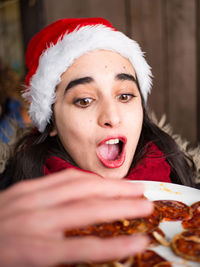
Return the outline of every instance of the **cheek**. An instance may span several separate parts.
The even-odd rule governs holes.
[[[94,121],[93,119],[89,118],[82,113],[84,112],[76,112],[69,110],[64,110],[66,111],[62,114],[67,114],[67,115],[60,117],[57,118],[57,124],[56,122],[58,134],[62,142],[66,149],[70,147],[76,147],[76,145],[80,144],[83,146],[85,142],[87,142],[92,132]]]
[[[74,160],[76,163],[77,156],[80,157],[82,152],[81,149],[85,147],[84,145],[85,137],[85,133],[86,132],[78,130],[80,129],[79,127],[75,127],[75,125],[65,125],[64,130],[58,130],[58,134],[61,141],[65,149],[71,156]]]
[[[125,123],[130,131],[135,133],[136,135],[136,133],[140,134],[142,126],[143,120],[143,111],[142,107],[131,111],[127,114],[126,115],[126,123]]]
[[[133,157],[135,153],[138,143],[141,134],[143,122],[143,112],[142,107],[140,111],[139,109],[139,112],[135,113],[132,114],[131,119],[129,116],[129,121],[127,121],[127,125],[129,125],[127,129],[128,134],[129,144],[127,147],[127,151],[130,156],[131,163],[133,158]]]

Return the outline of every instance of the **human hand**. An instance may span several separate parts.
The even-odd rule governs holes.
[[[60,263],[69,263],[89,261],[95,262],[113,260],[116,256],[120,258],[135,254],[145,249],[148,243],[148,239],[140,235],[102,239],[93,237],[67,238],[63,236],[65,231],[74,228],[79,228],[98,223],[111,221],[124,218],[132,218],[146,216],[151,213],[153,208],[151,203],[145,199],[141,199],[143,192],[143,186],[138,183],[128,183],[124,180],[112,179],[103,179],[96,175],[71,169],[47,176],[41,179],[37,179],[21,182],[0,193],[0,259],[1,267],[24,266],[54,266]]]

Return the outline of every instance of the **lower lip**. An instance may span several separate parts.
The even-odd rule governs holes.
[[[125,145],[123,145],[123,149],[122,151],[119,159],[112,161],[105,160],[105,159],[101,157],[101,156],[97,151],[97,155],[99,159],[104,166],[108,168],[118,168],[122,166],[124,164],[126,156],[125,149]]]

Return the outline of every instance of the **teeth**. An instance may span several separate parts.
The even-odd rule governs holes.
[[[105,144],[109,144],[110,145],[114,144],[118,144],[120,140],[118,139],[111,139],[107,141],[106,140]]]

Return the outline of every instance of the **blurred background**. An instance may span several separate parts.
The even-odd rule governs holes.
[[[46,25],[60,18],[73,17],[89,17],[100,16],[109,20],[115,27],[140,43],[142,50],[146,52],[146,58],[148,62],[152,67],[152,71],[154,76],[152,93],[149,98],[148,105],[152,111],[154,111],[159,120],[163,114],[166,114],[167,122],[171,124],[174,133],[179,134],[193,144],[200,142],[200,49],[200,0],[55,0],[0,0],[0,59],[20,77],[20,81],[23,81],[26,70],[24,63],[24,53],[31,37]]]

